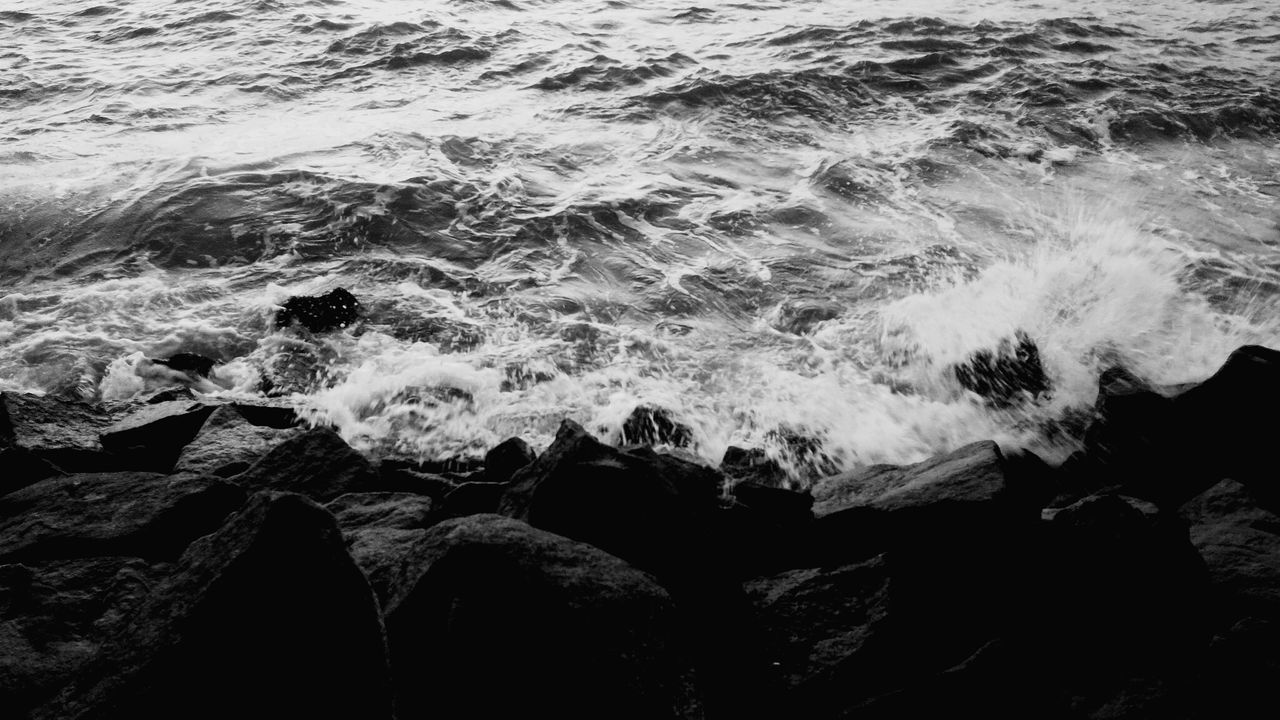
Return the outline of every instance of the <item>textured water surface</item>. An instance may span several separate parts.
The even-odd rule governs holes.
[[[698,454],[715,460],[729,443],[764,446],[789,462],[787,437],[817,438],[835,466],[910,460],[981,437],[1058,453],[1070,449],[1073,412],[1091,403],[1099,370],[1119,362],[1160,383],[1199,379],[1240,343],[1279,341],[1280,8],[1266,2],[868,2],[464,1],[429,3],[383,0],[61,3],[8,1],[0,24],[0,387],[120,400],[156,384],[141,359],[187,350],[216,357],[227,393],[273,393],[340,427],[347,438],[367,450],[438,458],[475,452],[512,433],[544,443],[564,415],[615,438],[624,417],[640,402],[663,406],[692,428]],[[996,409],[962,389],[948,366],[1021,330],[1037,342],[1055,391],[1039,400]],[[364,321],[324,337],[273,328],[273,311],[286,297],[340,286],[362,298]]]

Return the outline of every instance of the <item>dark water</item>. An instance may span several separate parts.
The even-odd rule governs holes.
[[[477,451],[512,433],[543,443],[564,415],[612,435],[636,403],[661,404],[694,429],[696,452],[715,460],[728,444],[762,445],[785,455],[778,428],[818,438],[837,465],[908,460],[984,436],[1058,453],[1070,445],[1056,421],[1092,401],[1098,371],[1117,361],[1160,383],[1199,379],[1241,342],[1277,343],[1280,270],[1280,8],[1268,2],[1115,1],[1090,3],[780,2],[694,4],[586,0],[419,3],[381,0],[289,2],[8,2],[0,16],[0,388],[122,400],[156,383],[141,358],[189,350],[218,358],[225,392],[256,393],[264,373],[284,397],[336,425],[366,449],[437,457]],[[1022,329],[1037,342],[1056,391],[1034,403],[995,411],[957,385],[947,365]],[[345,332],[318,338],[272,329],[273,309],[288,296],[346,286],[365,302],[365,321]]]

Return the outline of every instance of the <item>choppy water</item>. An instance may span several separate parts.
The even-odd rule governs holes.
[[[704,2],[569,0],[423,3],[394,0],[135,2],[6,0],[0,21],[0,387],[122,400],[152,384],[138,358],[199,351],[226,363],[219,374],[249,394],[265,372],[288,397],[369,450],[436,457],[473,453],[512,433],[543,443],[566,414],[610,435],[638,402],[663,405],[693,428],[699,454],[716,460],[729,443],[778,447],[779,427],[818,437],[838,465],[910,460],[981,437],[1061,452],[1071,441],[1058,420],[1092,401],[1099,369],[1120,361],[1159,383],[1202,378],[1240,342],[1276,343],[1280,253],[1280,7],[1265,1],[1132,0],[1095,2]],[[995,411],[957,386],[947,365],[1022,328],[1037,341],[1056,391],[1038,403]],[[345,332],[317,338],[272,329],[272,310],[286,297],[342,285],[364,301],[365,321]]]

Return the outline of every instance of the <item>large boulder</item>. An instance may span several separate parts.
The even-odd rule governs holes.
[[[653,579],[617,558],[588,545],[532,528],[525,523],[494,515],[475,515],[441,522],[400,555],[387,584],[386,625],[397,690],[399,718],[522,717],[590,718],[607,717],[645,719],[703,717],[702,707],[670,597]]]
[[[692,429],[686,424],[679,422],[667,408],[645,404],[636,407],[624,422],[621,428],[621,445],[667,445],[675,447],[687,447],[694,442]]]
[[[516,472],[535,461],[537,456],[530,446],[522,438],[512,437],[495,446],[486,453],[484,460],[484,478],[486,482],[503,483],[508,482]]]
[[[108,469],[119,469],[118,465],[111,465],[112,459],[105,456],[99,440],[99,433],[111,424],[113,418],[101,407],[55,397],[5,392],[0,392],[0,447],[25,450],[68,472],[93,471]]]
[[[183,447],[174,467],[174,471],[217,475],[221,477],[229,477],[245,470],[274,447],[300,431],[252,424],[234,406],[224,405],[213,411],[206,419],[196,435]]]
[[[277,313],[275,320],[278,327],[288,327],[296,323],[315,333],[325,332],[349,326],[358,318],[361,303],[345,288],[337,288],[325,294],[316,296],[294,296],[289,298]]]
[[[722,479],[714,470],[646,450],[623,451],[599,442],[576,423],[565,419],[553,443],[538,460],[515,474],[499,505],[499,513],[525,521],[538,528],[595,545],[644,569],[670,579],[696,571],[693,567],[707,560],[701,521],[715,511]]]
[[[32,706],[45,700],[70,681],[99,654],[103,647],[146,599],[162,573],[141,558],[101,557],[95,558],[0,565],[0,708],[7,708],[6,717],[23,717]]]
[[[97,474],[82,474],[46,479],[0,498],[0,562],[118,555],[170,560],[177,558],[192,540],[216,529],[227,515],[242,505],[246,495],[238,486],[215,477],[128,472]]]
[[[365,492],[380,489],[378,472],[361,453],[353,449],[332,430],[325,428],[317,428],[302,433],[279,444],[244,472],[236,476],[236,481],[250,491],[268,489],[300,493],[320,502],[326,502],[348,492]]]
[[[4,473],[0,477],[0,496],[27,486],[38,481],[66,474],[57,467],[30,450],[19,447],[8,447],[0,449],[0,468],[4,468]]]
[[[975,351],[965,362],[953,366],[952,371],[961,386],[984,398],[993,405],[1000,407],[1011,405],[1019,401],[1036,397],[1048,391],[1051,386],[1041,360],[1038,346],[1024,331],[1018,330],[1012,339],[1005,338],[994,348]]]
[[[102,446],[110,452],[130,458],[131,467],[163,472],[170,471],[183,449],[196,435],[206,420],[215,411],[215,407],[181,400],[141,405],[103,430],[100,439]]]
[[[107,648],[54,699],[36,709],[31,717],[41,720],[129,718],[331,718],[335,719],[392,717],[390,685],[381,623],[371,588],[346,551],[332,516],[305,498],[293,494],[261,493],[217,532],[192,544],[168,579],[156,586]]]
[[[425,534],[425,530],[443,518],[437,502],[428,496],[391,492],[374,492],[370,493],[351,493],[340,496],[325,506],[334,516],[344,536],[348,550],[357,564],[367,576],[380,602],[386,602],[388,582],[395,568],[385,564],[398,562],[410,546]]]

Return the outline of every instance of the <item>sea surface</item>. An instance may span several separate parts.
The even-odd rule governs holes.
[[[730,444],[763,447],[795,472],[914,460],[984,437],[1058,458],[1071,451],[1102,370],[1119,363],[1157,384],[1201,380],[1241,343],[1280,344],[1280,4],[1258,1],[1135,0],[1086,2],[836,0],[678,3],[667,0],[226,0],[0,0],[0,388],[122,402],[164,383],[164,373],[146,359],[196,351],[223,362],[207,391],[230,396],[272,393],[371,453],[435,459],[474,455],[511,434],[543,446],[565,416],[616,442],[624,419],[640,403],[664,408],[693,431],[693,452],[714,463]],[[1037,344],[1053,391],[999,408],[959,386],[952,365],[1021,331]],[[288,297],[339,287],[361,298],[364,318],[346,330],[318,335],[273,327],[274,310]]]

